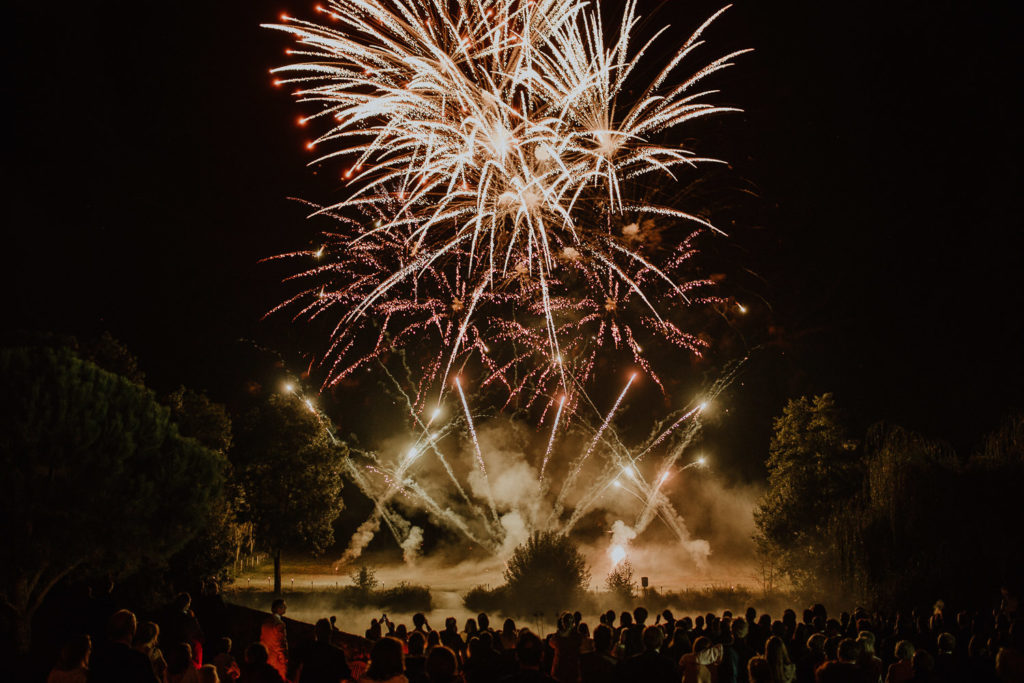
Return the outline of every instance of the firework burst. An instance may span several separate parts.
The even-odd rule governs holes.
[[[641,196],[640,183],[657,173],[673,184],[678,170],[716,161],[663,141],[665,134],[693,120],[733,109],[706,102],[713,91],[701,90],[707,77],[731,64],[738,51],[682,73],[716,13],[665,61],[653,80],[640,82],[647,52],[664,30],[636,49],[631,43],[638,20],[635,0],[627,2],[611,40],[603,24],[600,5],[579,0],[459,0],[331,0],[319,8],[321,23],[286,17],[269,27],[291,33],[300,47],[289,51],[301,61],[273,70],[278,84],[291,87],[323,132],[310,146],[322,152],[318,162],[338,162],[352,190],[345,201],[316,211],[339,216],[347,228],[329,236],[323,248],[306,253],[322,260],[297,277],[312,284],[283,305],[298,307],[300,317],[317,318],[336,310],[327,359],[331,384],[404,341],[433,339],[440,352],[424,367],[419,402],[432,384],[444,393],[452,377],[473,355],[482,361],[487,384],[502,384],[510,395],[546,396],[546,409],[563,406],[570,412],[603,347],[627,348],[635,363],[657,380],[637,341],[640,326],[694,353],[703,345],[672,322],[672,308],[693,303],[693,290],[708,283],[681,278],[679,266],[693,254],[693,232],[716,229],[706,218]],[[642,234],[653,221],[688,224],[670,248],[645,245]]]

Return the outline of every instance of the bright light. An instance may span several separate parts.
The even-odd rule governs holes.
[[[431,421],[435,420],[439,418],[441,414],[441,408],[437,406],[432,413],[431,417]]]
[[[311,412],[315,412],[315,408],[311,400],[306,398],[305,403],[307,407]]]
[[[706,401],[704,401],[699,404],[699,409],[701,412],[705,411],[709,407],[709,403]]]
[[[294,386],[290,383],[285,383],[283,388],[286,393],[292,393],[294,390]]]
[[[737,304],[738,311],[742,314],[746,314],[748,310],[745,306],[741,304]]]
[[[615,479],[612,483],[613,486],[617,488],[621,488],[622,485],[618,479]]]
[[[698,457],[696,461],[698,465],[704,466],[705,465],[707,461],[706,457],[702,455],[702,456]]]
[[[626,552],[624,548],[620,545],[616,545],[611,547],[610,553],[613,568],[619,564],[626,556]]]
[[[665,471],[661,476],[659,480],[659,486],[665,482],[669,476],[669,471]]]

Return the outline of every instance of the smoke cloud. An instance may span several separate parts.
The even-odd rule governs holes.
[[[406,538],[401,545],[403,553],[403,559],[405,563],[411,565],[415,563],[419,556],[424,536],[421,528],[417,526],[412,526]]]
[[[348,546],[341,557],[335,565],[335,569],[348,564],[354,561],[360,557],[367,546],[372,540],[380,527],[380,515],[376,513],[360,525],[354,533],[351,538]]]

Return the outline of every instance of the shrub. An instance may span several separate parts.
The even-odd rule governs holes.
[[[534,532],[526,542],[516,547],[506,566],[504,574],[510,608],[516,609],[521,613],[530,613],[566,607],[577,603],[589,585],[590,573],[585,561],[576,544],[565,535],[552,532]]]

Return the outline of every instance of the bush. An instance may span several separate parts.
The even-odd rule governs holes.
[[[506,607],[509,601],[507,589],[504,585],[493,589],[489,589],[483,586],[476,586],[465,595],[463,601],[465,607],[472,612],[506,612]]]
[[[414,585],[403,582],[394,587],[377,591],[372,591],[376,606],[397,612],[427,612],[432,610],[432,596],[427,586]]]
[[[637,585],[634,579],[634,569],[630,562],[626,561],[622,561],[608,574],[605,580],[605,586],[612,595],[614,599],[627,604],[633,602],[637,592]]]
[[[420,585],[414,585],[403,582],[395,586],[387,589],[366,588],[354,585],[342,587],[340,591],[340,597],[346,607],[359,608],[379,608],[397,612],[409,612],[428,611],[432,610],[432,597],[428,587]]]

